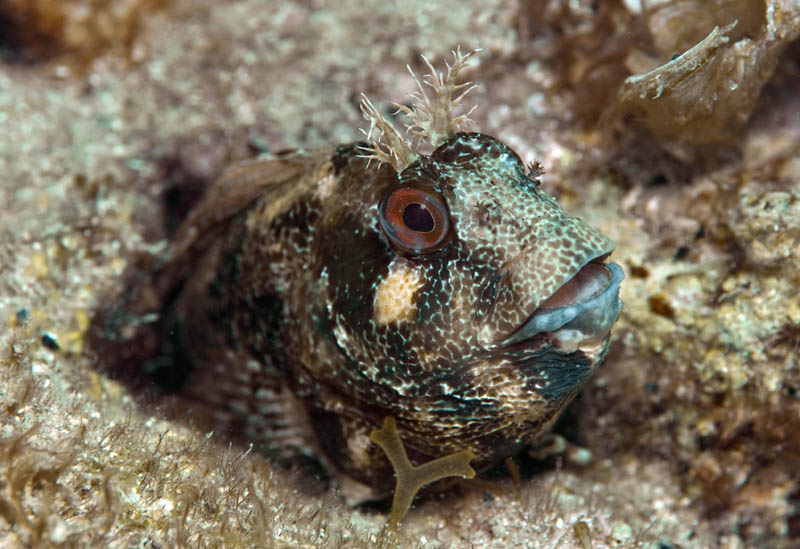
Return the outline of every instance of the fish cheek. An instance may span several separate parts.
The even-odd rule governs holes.
[[[416,301],[417,315],[416,322],[419,342],[423,349],[440,354],[441,346],[447,339],[446,330],[450,322],[450,311],[447,306],[450,301],[449,271],[443,261],[437,261],[430,264],[426,270],[425,282],[418,293]]]

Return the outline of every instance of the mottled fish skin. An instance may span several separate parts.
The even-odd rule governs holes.
[[[366,485],[368,497],[389,494],[393,481],[387,459],[367,438],[386,416],[394,417],[410,458],[417,463],[465,448],[475,453],[474,468],[484,469],[533,441],[548,429],[605,356],[609,341],[606,331],[595,345],[567,349],[549,332],[511,344],[502,344],[535,310],[589,262],[601,260],[613,250],[613,242],[576,218],[568,216],[526,171],[518,156],[500,141],[481,133],[454,134],[429,156],[421,156],[399,174],[389,164],[368,163],[358,144],[246,163],[232,169],[213,187],[176,234],[168,261],[156,270],[139,294],[154,296],[149,299],[132,298],[126,306],[132,319],[156,314],[158,321],[138,328],[134,340],[151,356],[145,367],[170,379],[186,378],[178,393],[206,413],[212,423],[278,456],[313,455],[337,478]],[[444,202],[450,226],[443,245],[423,252],[397,248],[382,222],[381,201],[396,188],[421,189]]]

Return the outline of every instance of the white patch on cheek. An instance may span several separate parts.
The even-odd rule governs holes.
[[[409,265],[405,260],[393,260],[389,267],[389,273],[379,284],[375,292],[374,305],[374,317],[376,322],[382,325],[411,319],[415,313],[416,307],[413,297],[415,293],[422,285],[423,281],[420,268]]]

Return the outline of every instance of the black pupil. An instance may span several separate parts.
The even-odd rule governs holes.
[[[419,232],[431,232],[434,228],[434,219],[430,213],[422,204],[416,203],[411,203],[404,208],[402,216],[404,222],[409,229]]]

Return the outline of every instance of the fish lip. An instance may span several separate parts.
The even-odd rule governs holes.
[[[584,320],[582,328],[586,336],[606,335],[615,321],[622,307],[622,302],[618,295],[620,283],[624,278],[624,272],[618,264],[613,262],[605,263],[601,257],[588,262],[574,278],[586,267],[600,265],[605,268],[609,278],[606,287],[598,293],[583,301],[579,300],[560,307],[539,307],[516,329],[500,344],[505,345],[512,345],[532,338],[540,334],[555,332],[563,328],[579,324]]]

